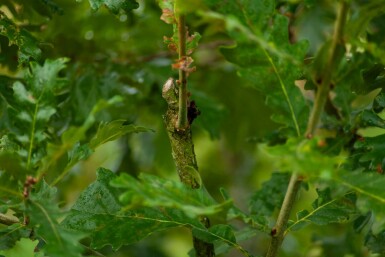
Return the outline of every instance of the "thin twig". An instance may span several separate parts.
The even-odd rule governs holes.
[[[329,57],[323,72],[321,80],[321,84],[319,85],[316,97],[309,120],[305,136],[308,138],[312,138],[315,131],[319,122],[322,111],[323,112],[325,104],[329,94],[332,79],[332,75],[335,68],[340,61],[341,56],[338,55],[338,46],[343,44],[343,30],[345,23],[347,15],[348,9],[348,5],[345,1],[341,1],[339,11],[337,17],[332,43],[330,48]]]
[[[318,88],[316,99],[310,116],[305,135],[308,138],[312,138],[317,127],[329,93],[332,76],[333,71],[340,61],[341,57],[337,51],[339,45],[343,44],[343,30],[346,20],[348,9],[348,5],[346,1],[342,0],[340,6],[335,25],[335,29],[327,63],[322,75],[322,81]],[[291,177],[287,191],[275,226],[271,232],[272,237],[266,257],[275,257],[277,254],[284,238],[284,234],[290,215],[292,209],[301,184],[301,178],[297,173],[293,173]]]
[[[179,66],[180,64],[179,71],[179,78],[178,82],[179,86],[179,107],[177,125],[177,129],[184,130],[189,126],[188,122],[187,111],[187,83],[186,72],[185,68],[187,68],[185,64],[187,62],[186,49],[186,33],[185,16],[182,14],[180,14],[177,19],[178,33],[178,40]]]
[[[266,257],[275,257],[282,243],[285,229],[287,225],[292,208],[296,199],[297,194],[300,188],[301,181],[296,173],[292,173],[294,174],[291,176],[287,191],[282,205],[280,211],[276,224],[271,233],[272,238],[270,244]]]

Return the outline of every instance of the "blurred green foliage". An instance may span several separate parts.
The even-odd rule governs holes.
[[[302,139],[318,82],[319,65],[323,63],[333,28],[338,1],[327,0],[259,1],[222,1],[218,0],[180,1],[180,8],[186,13],[188,27],[202,37],[194,42],[192,57],[197,70],[188,77],[189,90],[201,113],[193,124],[193,134],[200,175],[205,186],[201,191],[191,192],[178,182],[162,117],[167,107],[161,95],[163,83],[170,77],[176,77],[178,71],[171,68],[177,57],[164,43],[164,37],[173,37],[173,27],[160,20],[162,13],[157,2],[149,0],[30,0],[3,0],[0,7],[0,213],[17,217],[21,223],[10,225],[0,224],[0,256],[112,256],[116,257],[153,256],[185,257],[192,246],[186,227],[192,229],[193,235],[214,244],[220,256],[263,256],[267,250],[270,231],[282,202],[289,176],[288,172],[301,172],[308,177],[291,218],[281,256],[382,256],[384,252],[384,201],[384,136],[365,132],[367,128],[384,128],[384,65],[385,5],[383,0],[350,0],[349,20],[346,25],[344,59],[333,73],[334,89],[326,106],[317,137],[311,140]],[[195,216],[209,214],[213,226],[207,230]],[[39,181],[28,180],[28,176],[36,177]]]

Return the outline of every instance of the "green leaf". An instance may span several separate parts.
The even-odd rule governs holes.
[[[338,169],[340,165],[346,161],[346,159],[342,154],[334,156],[330,156],[323,152],[323,140],[316,138],[311,139],[289,138],[285,144],[272,146],[261,145],[261,150],[265,152],[266,156],[276,169],[282,171],[295,171],[301,174],[308,174],[312,176],[317,176],[327,178],[332,177],[334,170]]]
[[[293,83],[300,78],[302,69],[301,64],[306,54],[308,44],[304,41],[293,44],[289,43],[288,26],[288,22],[287,18],[280,15],[273,15],[270,27],[266,19],[246,10],[257,8],[254,1],[246,1],[242,4],[236,5],[231,12],[232,15],[237,14],[235,20],[234,16],[223,16],[211,12],[211,16],[217,19],[223,19],[226,23],[227,29],[232,37],[236,40],[237,44],[231,47],[221,48],[222,54],[231,62],[237,65],[239,75],[245,79],[249,84],[259,90],[266,95],[266,104],[276,112],[272,118],[273,120],[290,128],[293,134],[297,136],[302,135],[305,129],[309,110],[300,89]],[[270,10],[266,13],[271,15]]]
[[[385,254],[385,232],[384,230],[380,232],[376,234],[375,234],[371,231],[366,235],[365,240],[365,245],[372,253],[376,253],[381,255],[381,256]]]
[[[385,121],[373,111],[365,110],[359,115],[359,122],[362,128],[363,127],[374,127],[385,128]]]
[[[28,170],[33,167],[40,161],[40,156],[44,154],[46,145],[48,123],[56,112],[57,105],[57,96],[64,88],[66,84],[66,79],[59,77],[59,72],[65,68],[65,64],[69,60],[66,58],[61,58],[54,60],[46,60],[43,65],[33,62],[30,63],[30,69],[26,70],[25,79],[23,83],[19,81],[14,82],[12,86],[13,92],[13,101],[9,101],[13,106],[8,106],[7,115],[13,118],[9,125],[12,135],[20,145],[18,152]]]
[[[69,58],[60,58],[53,60],[47,59],[42,66],[35,62],[31,62],[30,67],[30,72],[26,75],[26,80],[32,91],[35,100],[40,101],[44,101],[47,94],[51,94],[56,95],[60,93],[67,84],[67,79],[59,76],[59,72],[63,70],[67,66],[65,64],[69,62]]]
[[[290,176],[290,173],[278,173],[274,172],[268,181],[263,183],[261,188],[253,194],[250,200],[249,205],[249,209],[252,214],[262,215],[265,216],[270,217],[276,209],[280,207],[282,204],[287,188]]]
[[[383,190],[383,186],[385,182],[385,176],[374,172],[363,172],[358,170],[354,172],[350,172],[346,174],[343,174],[335,178],[338,182],[350,189],[356,191],[359,197],[357,206],[364,211],[372,210],[384,214],[385,212],[385,191]]]
[[[24,181],[26,176],[28,172],[22,164],[23,163],[20,157],[14,152],[10,152],[4,151],[3,153],[0,149],[0,196],[4,197],[9,199],[15,197],[19,198],[21,195],[17,190],[19,186],[21,181]],[[0,146],[1,148],[1,141]]]
[[[19,62],[24,64],[30,61],[30,59],[38,61],[41,57],[42,53],[41,49],[39,48],[39,44],[38,40],[33,37],[28,31],[24,29],[19,27],[2,12],[0,10],[0,35],[6,36],[9,40],[9,44],[18,46],[18,58]]]
[[[89,0],[92,9],[97,10],[103,5],[104,5],[114,14],[118,14],[121,10],[127,13],[128,13],[134,9],[138,9],[139,5],[135,0]]]
[[[198,233],[203,233],[207,238],[209,234],[212,240],[216,238],[232,244],[232,246],[243,252],[246,252],[243,248],[229,239],[225,238],[227,229],[220,229],[212,231],[207,230],[199,220],[189,217],[182,211],[175,208],[158,208],[140,207],[129,210],[123,207],[118,198],[123,192],[122,190],[111,186],[110,183],[116,183],[120,181],[122,186],[126,187],[126,182],[131,181],[136,187],[139,182],[133,181],[125,176],[117,178],[111,171],[101,168],[97,170],[97,180],[88,187],[80,196],[72,208],[70,213],[62,223],[66,228],[82,232],[89,234],[92,240],[91,247],[100,248],[107,245],[111,245],[113,249],[117,249],[126,244],[132,244],[156,232],[175,227],[186,226],[191,228]],[[153,182],[156,189],[162,191],[163,186],[170,187],[170,185],[160,185]],[[145,178],[154,181],[154,178]]]
[[[89,147],[92,149],[96,149],[97,147],[110,141],[116,140],[124,135],[131,133],[135,133],[151,131],[151,130],[146,128],[137,126],[130,124],[125,120],[115,120],[110,122],[104,122],[100,123],[98,130],[95,136],[90,140]]]
[[[241,242],[252,238],[256,236],[257,235],[257,231],[255,229],[249,228],[245,228],[241,230],[233,233],[233,234],[235,237],[235,241],[237,242]],[[231,245],[226,243],[222,241],[218,241],[214,243],[215,249],[215,253],[218,255],[223,254],[227,252],[232,249]]]
[[[207,233],[203,232],[200,230],[192,230],[194,236],[203,240],[207,242],[212,243],[216,241],[219,237],[223,238],[223,241],[228,241],[229,244],[236,244],[236,240],[232,227],[228,225],[220,224],[219,225],[215,225],[211,227],[210,227],[208,231],[212,233]],[[212,235],[215,234],[215,236]]]
[[[233,205],[234,206],[231,206],[227,214],[227,220],[240,219],[247,224],[252,228],[256,230],[265,231],[269,230],[268,224],[268,220],[263,216],[254,214],[251,210],[252,214],[247,214],[237,207]],[[222,195],[225,200],[229,200],[230,198],[225,190],[226,189],[221,188],[220,190]]]
[[[298,230],[311,223],[318,225],[326,225],[332,223],[344,223],[353,221],[354,216],[358,214],[355,205],[356,197],[355,193],[348,193],[340,197],[334,199],[331,197],[331,193],[330,188],[325,188],[327,189],[321,190],[317,189],[318,198],[312,203],[313,210],[309,211],[307,210],[303,210],[297,213],[297,220],[292,222],[288,226],[285,232],[291,231]]]
[[[132,211],[121,211],[122,207],[117,197],[121,194],[121,190],[110,186],[111,180],[117,177],[111,171],[99,167],[97,172],[97,180],[89,186],[80,196],[71,210],[70,214],[63,222],[65,227],[90,234],[92,241],[91,246],[97,248],[101,248],[106,245],[111,245],[114,249],[118,249],[124,244],[132,244],[148,236],[154,232],[163,230],[170,227],[174,227],[183,225],[177,222],[173,222],[167,214],[157,210],[149,208],[143,208]]]
[[[77,127],[73,126],[68,128],[62,135],[60,144],[48,144],[47,148],[47,152],[45,156],[41,161],[38,172],[39,176],[42,174],[46,174],[49,170],[53,170],[57,172],[63,172],[58,176],[57,176],[53,184],[55,184],[62,179],[77,162],[90,156],[92,149],[87,145],[80,145],[79,141],[83,140],[86,136],[87,131],[93,126],[96,121],[96,114],[102,110],[122,101],[122,97],[116,96],[107,100],[101,99],[97,103],[92,109],[88,116],[81,126]]]
[[[154,176],[142,173],[139,177],[140,181],[127,174],[123,174],[111,182],[112,186],[125,189],[125,192],[120,196],[120,200],[126,205],[131,208],[137,206],[137,205],[149,207],[160,207],[175,208],[180,210],[190,217],[194,218],[203,215],[211,215],[219,212],[223,212],[231,206],[232,201],[228,200],[220,204],[215,203],[215,202],[203,187],[196,189],[192,189],[180,182],[171,181]]]
[[[0,250],[5,250],[12,249],[18,241],[22,238],[28,238],[31,232],[29,229],[27,229],[24,225],[15,223],[17,224],[14,224],[0,229]]]
[[[59,224],[59,220],[64,216],[58,207],[56,198],[57,190],[51,187],[42,180],[31,193],[26,203],[26,214],[30,220],[29,226],[33,227],[36,232],[36,235],[42,239],[45,243],[42,249],[47,254],[52,257],[75,256],[73,257],[80,256],[83,249],[78,241],[85,236],[77,231],[73,231],[63,227]]]
[[[31,4],[33,9],[41,15],[44,16],[51,18],[53,14],[58,14],[62,15],[64,12],[64,10],[52,0],[31,0]]]
[[[251,1],[253,0],[245,0],[241,2],[235,2],[231,1],[225,4],[220,0],[203,0],[211,9],[223,14],[228,15],[232,15],[236,17],[241,23],[247,24],[248,21],[251,22],[257,26],[264,26],[269,18],[274,14],[275,7],[275,3],[269,0]]]
[[[0,196],[5,198],[6,199],[11,199],[15,198],[18,199],[22,197],[21,193],[17,190],[19,185],[19,180],[14,175],[4,171],[0,171]],[[8,158],[7,161],[9,160]]]
[[[15,179],[20,180],[25,179],[26,173],[27,175],[27,170],[21,165],[22,161],[20,157],[13,152],[9,151],[1,151],[0,149],[0,170],[7,173],[10,177],[9,178],[10,181],[12,176]],[[1,144],[0,142],[0,146],[1,148]]]
[[[229,225],[219,224],[220,225],[215,225],[209,228],[208,231],[194,228],[192,230],[193,236],[207,242],[212,243],[219,241],[228,245],[229,246],[234,248],[241,252],[244,256],[251,256],[247,251],[238,245],[236,239],[233,228]]]
[[[385,151],[385,135],[380,135],[375,137],[366,137],[356,141],[354,147],[357,151],[355,154],[359,156],[359,160],[362,165],[367,169],[372,170],[377,170],[381,172],[382,166],[383,166],[384,158],[383,152]]]
[[[7,257],[22,257],[20,256],[27,257],[35,257],[35,247],[38,245],[39,241],[37,240],[32,241],[31,239],[23,238],[21,238],[20,241],[17,241],[13,248],[6,250],[0,251],[0,255],[3,255]]]
[[[218,139],[220,136],[220,132],[223,125],[223,121],[228,111],[224,105],[216,101],[207,95],[200,91],[192,90],[192,98],[195,101],[198,108],[201,113],[198,117],[193,124],[196,124],[206,130],[209,134],[212,139]]]
[[[157,1],[159,6],[162,10],[162,14],[160,19],[164,21],[165,23],[170,24],[174,24],[176,21],[174,11],[174,4],[175,6],[174,0],[165,0],[167,1],[161,0],[159,1],[160,0]]]
[[[384,92],[380,92],[376,97],[374,100],[373,105],[373,110],[377,113],[381,111],[385,108],[385,94]]]
[[[78,143],[76,143],[72,149],[68,151],[68,162],[66,167],[72,167],[77,163],[82,160],[85,160],[92,155],[93,151],[94,150],[90,148],[88,144],[81,145],[78,141]]]

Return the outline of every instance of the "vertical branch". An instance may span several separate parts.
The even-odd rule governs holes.
[[[305,135],[308,138],[312,138],[318,124],[326,102],[327,98],[329,94],[333,71],[342,58],[338,53],[338,46],[343,44],[343,29],[346,21],[348,9],[348,5],[345,0],[341,0],[336,22],[331,46],[329,51],[329,55],[325,67],[323,67],[322,80],[321,84],[319,85],[314,105],[311,112]],[[266,257],[276,257],[280,247],[284,238],[284,234],[290,215],[292,209],[301,184],[301,176],[294,172],[291,177],[285,197],[275,226],[270,233],[272,237]]]
[[[181,64],[179,70],[179,82],[178,80],[179,88],[179,106],[178,117],[176,127],[181,130],[185,129],[189,126],[188,122],[187,111],[187,83],[186,72],[185,68],[187,68],[185,64],[187,59],[186,52],[186,34],[185,15],[181,14],[177,17],[178,35],[178,40],[179,38],[178,47],[179,61]]]
[[[188,61],[186,49],[186,43],[187,31],[185,23],[185,14],[178,13],[176,18],[178,33],[178,58],[179,78],[176,86],[172,78],[165,83],[162,90],[162,95],[168,104],[168,109],[163,117],[171,144],[172,154],[180,180],[187,186],[194,189],[198,189],[202,186],[197,164],[192,137],[191,125],[193,118],[189,120],[188,113],[187,75],[188,65]],[[193,236],[193,244],[196,257],[215,257],[214,244],[205,242]],[[206,228],[210,227],[210,220],[206,217],[200,217],[201,221]],[[174,5],[174,11],[177,9]]]
[[[296,173],[293,173],[290,179],[286,194],[279,213],[275,227],[272,229],[271,234],[272,238],[269,247],[266,257],[275,257],[282,243],[286,226],[293,206],[301,184],[301,181]]]
[[[341,58],[338,54],[337,50],[339,45],[343,45],[343,29],[346,21],[348,10],[348,5],[346,1],[342,0],[340,6],[335,24],[335,28],[327,62],[322,75],[322,81],[318,88],[316,97],[309,120],[305,136],[310,139],[312,137],[319,122],[322,111],[323,112],[324,108],[330,89],[332,77],[333,72],[339,62]]]

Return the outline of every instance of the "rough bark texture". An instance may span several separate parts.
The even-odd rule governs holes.
[[[162,95],[168,104],[168,108],[165,115],[163,117],[171,144],[172,154],[181,182],[190,187],[196,189],[201,188],[201,181],[199,176],[197,163],[192,140],[192,135],[190,126],[183,130],[176,130],[176,124],[178,116],[178,93],[173,80],[171,78],[163,85]],[[215,256],[213,244],[208,243],[194,237],[193,242],[197,257],[211,257]],[[209,221],[207,217],[202,217],[201,219],[207,228],[210,226]]]

